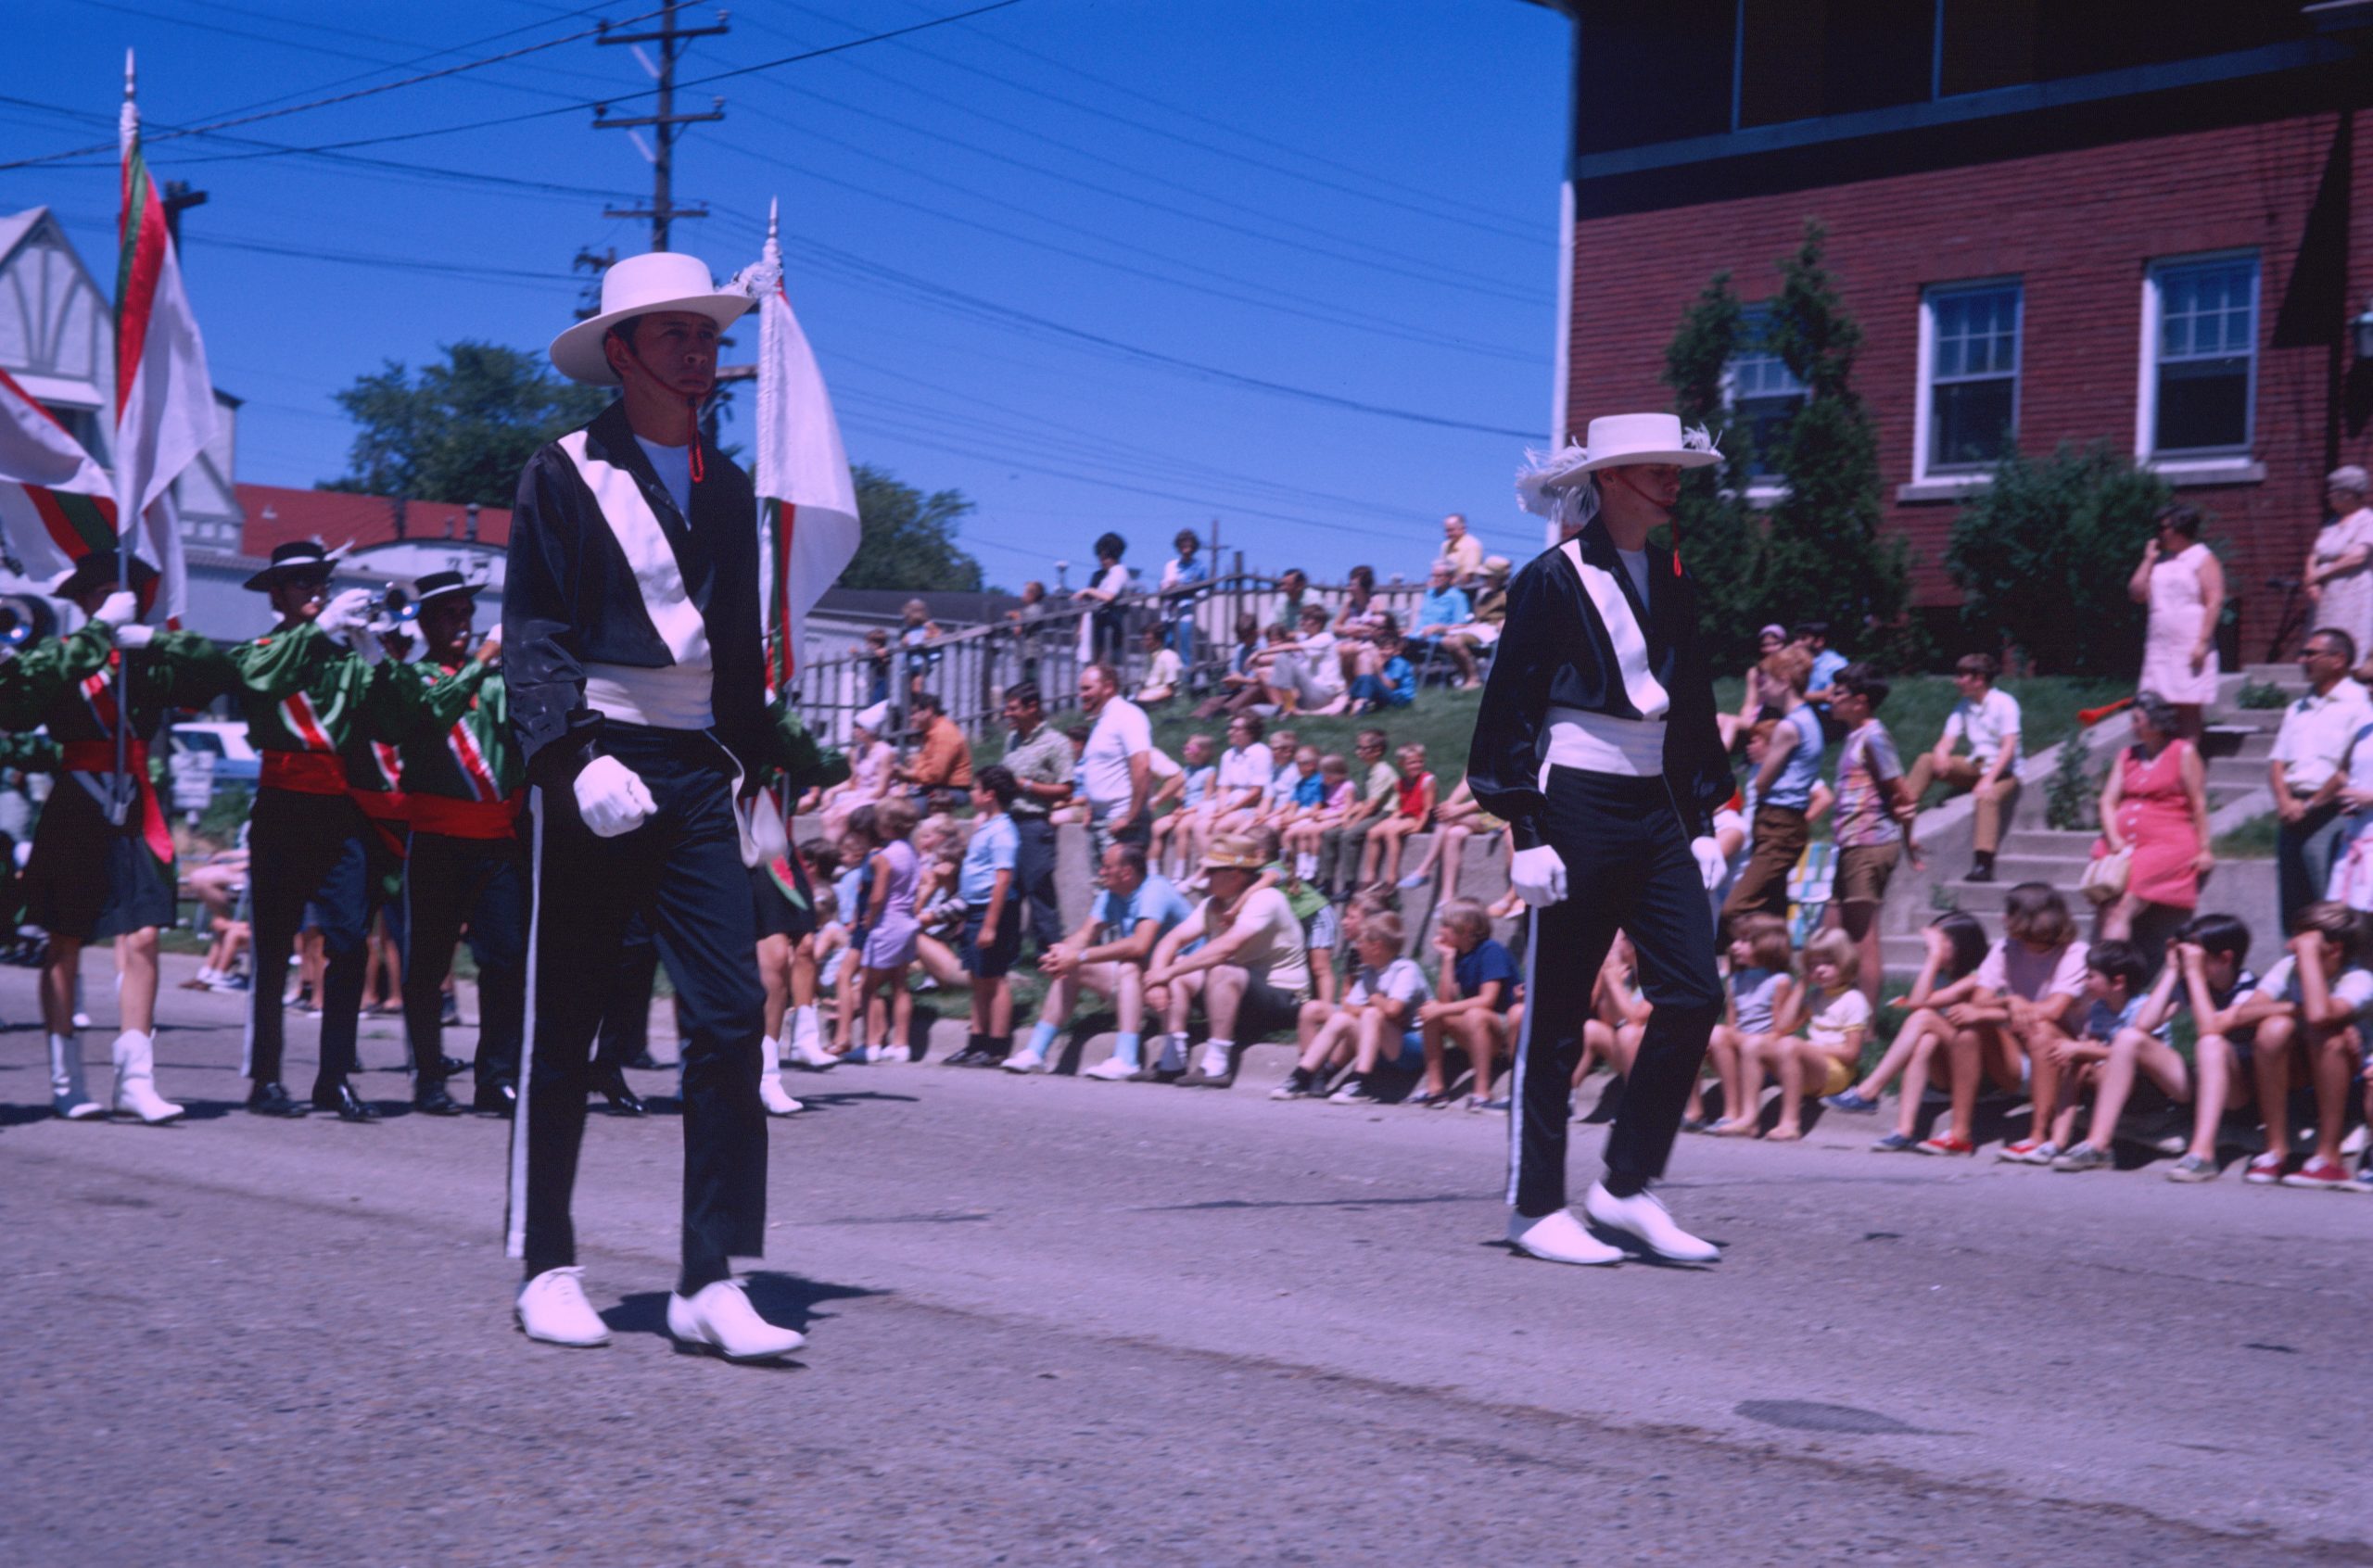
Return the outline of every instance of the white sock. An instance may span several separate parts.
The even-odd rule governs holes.
[[[1314,878],[1317,868],[1317,855],[1313,852],[1301,852],[1296,855],[1295,869],[1297,878],[1306,881]]]
[[[1208,1040],[1201,1056],[1200,1068],[1206,1077],[1219,1077],[1227,1074],[1234,1043],[1217,1039]]]

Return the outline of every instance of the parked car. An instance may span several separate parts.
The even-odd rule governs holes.
[[[252,789],[260,781],[260,763],[244,723],[196,721],[173,725],[171,734],[175,751],[207,754],[212,758],[212,778],[218,782],[235,783]]]

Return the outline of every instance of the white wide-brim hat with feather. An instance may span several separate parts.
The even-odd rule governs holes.
[[[550,357],[556,369],[578,383],[616,386],[620,380],[608,362],[602,344],[609,330],[622,321],[644,314],[680,311],[707,315],[722,330],[751,309],[755,300],[745,293],[717,289],[704,262],[683,253],[654,252],[625,259],[612,265],[603,276],[602,312],[562,332],[550,346]]]
[[[1710,434],[1702,426],[1684,429],[1677,416],[1668,413],[1632,413],[1600,417],[1591,421],[1585,440],[1553,452],[1529,451],[1516,477],[1516,494],[1524,510],[1547,518],[1557,514],[1556,492],[1578,488],[1589,474],[1602,468],[1640,464],[1670,464],[1687,468],[1712,465],[1723,458]]]

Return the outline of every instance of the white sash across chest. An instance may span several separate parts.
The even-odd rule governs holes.
[[[1612,643],[1628,700],[1642,719],[1662,718],[1669,705],[1669,696],[1650,670],[1646,639],[1633,609],[1612,574],[1583,560],[1579,540],[1567,540],[1560,549],[1575,569]]]
[[[654,627],[679,668],[708,669],[711,661],[705,624],[698,606],[692,602],[671,544],[632,473],[589,454],[587,431],[580,429],[563,436],[558,444],[575,465],[634,575],[642,601]]]

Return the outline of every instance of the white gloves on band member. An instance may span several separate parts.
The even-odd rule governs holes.
[[[615,758],[604,755],[594,758],[577,775],[573,788],[581,820],[596,836],[614,838],[639,828],[655,813],[655,803],[639,776]]]
[[[136,597],[129,591],[118,591],[108,595],[93,614],[92,619],[119,630],[136,620],[138,613]]]
[[[155,628],[136,623],[118,626],[114,631],[114,640],[118,648],[135,650],[148,647],[153,641],[156,635]]]
[[[1529,906],[1538,909],[1562,903],[1568,894],[1567,868],[1561,857],[1552,846],[1542,845],[1516,852],[1511,860],[1510,879],[1513,888]],[[1690,847],[1704,888],[1709,892],[1719,886],[1727,871],[1727,862],[1717,841],[1710,836],[1693,839]]]
[[[1701,836],[1692,840],[1690,846],[1705,889],[1709,893],[1719,886],[1728,869],[1727,860],[1716,838],[1709,836]]]
[[[369,590],[358,588],[342,590],[331,598],[318,614],[317,623],[323,632],[358,648],[363,639],[362,634],[370,618]]]
[[[1511,885],[1528,906],[1538,909],[1562,903],[1567,896],[1567,867],[1555,849],[1544,844],[1516,851],[1512,857],[1510,870]]]

